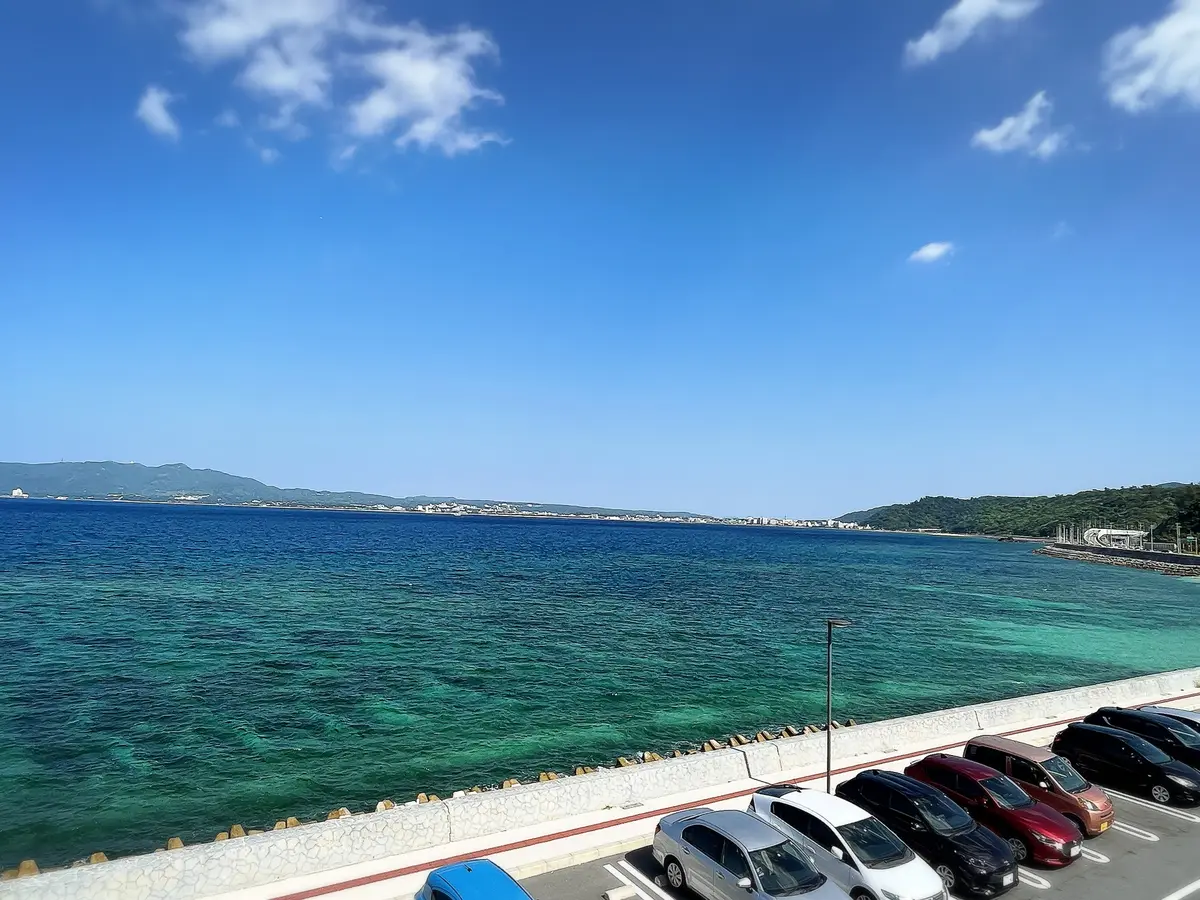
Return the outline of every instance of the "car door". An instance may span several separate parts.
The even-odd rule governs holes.
[[[1024,759],[1013,757],[1009,761],[1011,766],[1009,773],[1011,778],[1036,800],[1053,804],[1058,802],[1058,795],[1054,789],[1052,780],[1044,770],[1039,765]]]
[[[936,835],[930,829],[911,800],[898,792],[892,791],[889,797],[889,817],[883,820],[912,850],[931,863],[940,858],[942,849]]]
[[[959,781],[957,774],[950,770],[934,763],[927,763],[924,768],[924,773],[927,779],[939,790],[960,806],[967,806]]]
[[[815,869],[824,874],[847,892],[863,883],[847,847],[827,824],[810,813],[784,802],[776,801],[771,805],[771,813],[786,827],[785,834],[796,842]],[[840,859],[834,851],[835,846],[842,855]]]
[[[1111,783],[1114,772],[1114,765],[1106,758],[1112,754],[1106,753],[1105,745],[1114,741],[1109,735],[1093,732],[1080,731],[1063,749],[1064,753],[1071,761],[1080,773],[1090,780],[1100,783]]]
[[[684,829],[681,836],[680,848],[682,856],[680,860],[687,883],[691,890],[706,900],[712,900],[716,896],[714,892],[714,868],[723,851],[724,837],[715,831],[701,824],[695,824]]]
[[[953,798],[964,808],[973,819],[998,834],[1004,830],[1005,823],[997,805],[978,782],[960,773],[954,773],[957,797]]]
[[[719,856],[713,867],[713,881],[714,897],[720,900],[747,900],[749,895],[745,889],[738,887],[738,880],[748,878],[754,881],[749,860],[742,848],[727,837],[722,836]]]

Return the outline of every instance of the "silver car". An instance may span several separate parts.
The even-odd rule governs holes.
[[[742,811],[714,811],[705,807],[666,815],[657,826],[652,848],[655,859],[664,868],[668,884],[677,891],[686,887],[703,900],[758,900],[805,895],[807,900],[847,900],[847,894],[814,868],[795,844],[759,818]]]

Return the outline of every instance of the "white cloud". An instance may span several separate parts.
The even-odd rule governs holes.
[[[363,59],[363,67],[379,83],[376,88],[350,108],[350,131],[361,138],[399,131],[394,143],[402,148],[415,144],[423,149],[437,147],[448,155],[476,149],[486,143],[502,141],[498,134],[472,130],[462,125],[462,113],[479,100],[502,102],[501,95],[475,85],[472,59],[495,53],[495,47],[487,36],[477,31],[461,30],[450,35],[434,36],[418,27],[403,30],[395,45],[368,55]]]
[[[173,141],[178,141],[182,133],[179,124],[169,110],[169,104],[178,98],[159,86],[151,84],[146,88],[139,101],[135,114],[151,132]]]
[[[386,22],[381,11],[362,0],[182,0],[184,22],[180,40],[195,61],[210,67],[231,63],[237,64],[236,85],[271,105],[263,124],[297,140],[308,135],[305,117],[322,117],[341,135],[340,142],[390,136],[400,148],[415,146],[452,155],[503,140],[497,133],[469,127],[463,119],[481,101],[503,102],[498,92],[479,86],[473,62],[496,55],[496,47],[486,33],[469,27],[442,33],[430,32],[417,23],[398,25]]]
[[[214,121],[217,126],[224,128],[237,128],[240,124],[240,118],[234,110],[226,109],[217,116]]]
[[[275,163],[280,157],[279,151],[273,148],[267,147],[259,148],[259,155],[262,162],[269,165]]]
[[[910,262],[923,263],[932,263],[942,259],[952,254],[955,248],[953,242],[932,242],[924,245],[912,253],[908,258]]]
[[[1148,26],[1134,26],[1114,36],[1106,46],[1103,77],[1108,87],[1108,98],[1113,105],[1134,114],[1154,108],[1169,100],[1178,100],[1193,106],[1200,106],[1200,0],[1174,0],[1165,16]]]
[[[1055,226],[1051,234],[1051,240],[1061,240],[1073,236],[1075,230],[1065,221],[1058,221]]]
[[[1040,159],[1048,159],[1068,147],[1067,130],[1054,130],[1049,126],[1049,117],[1053,107],[1044,90],[1034,95],[1018,113],[1008,117],[992,128],[981,129],[975,133],[972,139],[972,145],[995,153],[1005,153],[1021,151]]]
[[[905,60],[913,66],[932,62],[944,54],[956,50],[969,40],[981,29],[993,22],[1016,22],[1033,13],[1041,4],[1042,0],[959,0],[943,13],[935,25],[919,38],[908,42],[905,49]]]

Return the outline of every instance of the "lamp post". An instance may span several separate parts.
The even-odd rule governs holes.
[[[832,661],[833,633],[834,629],[849,627],[854,624],[849,620],[842,618],[828,618],[827,623],[827,709],[826,730],[827,756],[826,779],[826,787],[827,793],[832,793],[831,784],[832,756]]]

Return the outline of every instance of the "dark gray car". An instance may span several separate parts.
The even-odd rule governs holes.
[[[665,870],[668,883],[676,890],[687,888],[704,900],[768,900],[772,898],[805,896],[807,900],[847,900],[846,893],[816,870],[797,846],[761,819],[742,811],[698,808],[666,815],[658,824],[653,843],[653,856]]]

